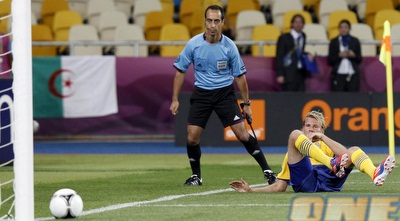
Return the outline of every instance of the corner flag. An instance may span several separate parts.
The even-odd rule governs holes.
[[[392,66],[391,53],[392,49],[391,42],[390,24],[387,19],[384,23],[384,29],[381,48],[380,52],[379,59],[386,67],[386,75],[387,97],[387,104],[388,114],[387,118],[388,126],[388,132],[389,154],[394,156],[395,152],[395,148],[394,123],[394,115],[393,94],[392,71]]]
[[[382,41],[382,45],[381,46],[379,60],[386,66],[388,65],[388,61],[391,60],[391,53],[392,49],[391,44],[391,39],[390,24],[388,20],[387,19],[384,23],[384,29]],[[387,56],[388,54],[389,52],[389,56]],[[391,66],[391,61],[390,64]]]

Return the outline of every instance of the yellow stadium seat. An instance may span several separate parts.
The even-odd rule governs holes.
[[[189,29],[190,33],[192,37],[205,31],[204,18],[204,10],[201,8],[197,8],[199,9],[195,10],[191,18]]]
[[[54,37],[56,41],[67,41],[69,37],[69,33],[70,27],[74,25],[83,24],[83,20],[79,13],[74,11],[70,11],[69,10],[65,11],[59,11],[55,13],[52,28],[53,34],[54,32]]]
[[[162,27],[166,24],[174,23],[174,22],[169,12],[162,10],[164,11],[152,11],[147,14],[146,17],[144,28],[144,35],[146,40],[149,41],[159,41],[160,39],[160,35]],[[160,48],[157,46],[151,46],[150,48],[150,52],[155,52]]]
[[[32,25],[32,41],[54,41],[54,37],[52,33],[51,28],[47,25],[42,24],[38,24],[36,25]],[[57,54],[57,50],[55,46],[32,46],[32,56],[56,56]]]
[[[190,35],[189,30],[186,25],[182,24],[172,23],[174,24],[166,24],[162,27],[160,35],[160,41],[187,41],[190,39]],[[178,56],[181,51],[183,50],[184,46],[185,45],[162,45],[160,48],[160,56],[165,57],[174,57]]]
[[[328,34],[328,38],[331,39],[335,38],[339,33],[339,31],[338,27],[341,20],[346,19],[351,23],[349,24],[354,24],[358,23],[358,21],[356,13],[352,11],[348,10],[337,10],[339,11],[335,11],[331,12],[329,17],[328,24],[328,29],[327,27]]]
[[[282,29],[282,33],[286,33],[290,31],[291,29],[291,21],[294,15],[299,14],[303,16],[305,20],[305,24],[308,24],[313,23],[311,14],[307,11],[301,10],[292,10],[286,12],[283,17]]]
[[[182,0],[180,4],[179,15],[179,23],[186,25],[189,29],[191,22],[191,18],[193,14],[198,8],[202,8],[202,6],[201,1],[197,0]]]
[[[373,28],[374,36],[375,40],[381,40],[383,35],[383,25],[386,20],[388,20],[389,21],[391,26],[400,23],[400,13],[398,10],[392,9],[385,9],[383,10],[379,10],[375,15]]]
[[[58,0],[56,5],[54,1],[55,0],[43,0],[42,4],[40,22],[41,20],[41,23],[50,26],[48,27],[52,27],[55,13],[59,11],[70,10],[68,2],[65,0]]]
[[[66,10],[67,11],[59,11],[55,13],[53,21],[52,29],[54,36],[54,40],[57,41],[68,41],[70,28],[74,25],[83,24],[83,20],[79,13],[78,12]],[[62,46],[58,48],[58,52],[62,54],[64,54],[68,48],[69,47],[63,46]]]
[[[377,12],[384,9],[394,9],[393,2],[389,0],[367,0],[365,8],[365,17],[364,22],[373,28],[374,26],[375,15],[376,13]]]
[[[173,0],[160,0],[161,6],[162,6],[162,10],[168,13],[171,18],[173,18],[174,15],[175,5]]]
[[[259,25],[254,27],[252,36],[252,40],[255,41],[277,41],[279,37],[281,34],[280,30],[276,25],[270,24],[266,24],[262,25]],[[272,44],[270,45],[263,45],[262,50],[262,54],[261,56],[268,57],[275,57],[276,55],[276,44]],[[252,57],[253,56],[260,56],[260,52],[260,47],[257,45],[252,45],[251,50]]]
[[[0,1],[0,17],[6,16],[11,14],[11,0],[4,0]]]

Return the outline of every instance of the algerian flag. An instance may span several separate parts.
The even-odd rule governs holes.
[[[116,62],[115,57],[111,56],[93,57],[76,57],[62,56],[64,57],[33,58],[33,88],[34,118],[54,118],[63,117],[68,118],[91,117],[103,116],[119,112],[118,111],[116,89]]]

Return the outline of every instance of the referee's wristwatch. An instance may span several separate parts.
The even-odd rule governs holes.
[[[251,101],[249,100],[246,102],[242,102],[241,105],[244,106],[250,106],[251,105]]]

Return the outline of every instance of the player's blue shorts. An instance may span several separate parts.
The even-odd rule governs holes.
[[[336,192],[341,190],[345,181],[352,169],[345,169],[346,173],[342,178],[338,178],[329,168],[324,165],[312,165],[310,159],[306,156],[299,162],[295,164],[289,164],[290,176],[290,183],[292,187],[295,192]]]

